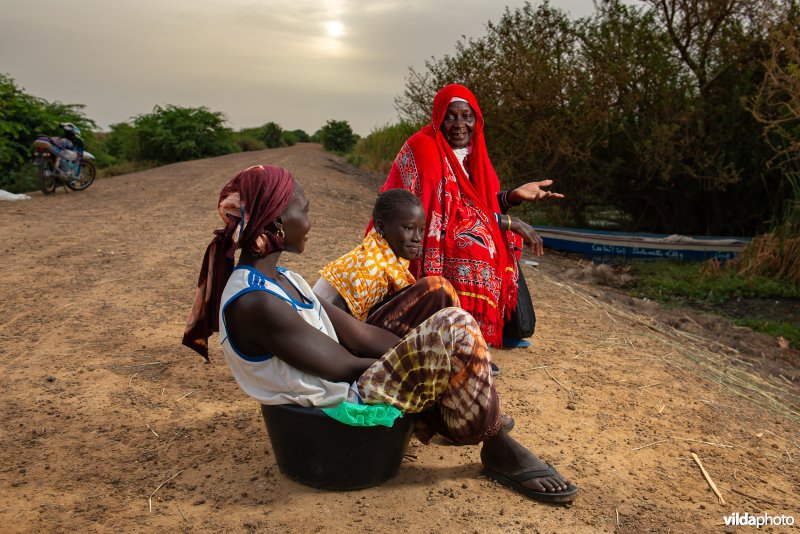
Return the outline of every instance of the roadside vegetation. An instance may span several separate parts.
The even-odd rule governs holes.
[[[625,288],[635,296],[657,301],[669,307],[689,306],[725,316],[735,324],[748,327],[760,332],[785,339],[796,349],[800,349],[800,316],[797,312],[800,307],[800,286],[782,278],[757,274],[741,274],[741,258],[721,265],[715,261],[700,263],[654,262],[637,262],[627,266],[634,278]]]
[[[388,175],[395,157],[407,139],[414,133],[421,128],[422,123],[416,124],[402,121],[394,124],[387,124],[374,129],[369,135],[359,140],[351,152],[347,154],[348,161],[354,165],[373,172]]]
[[[62,135],[58,123],[70,121],[80,128],[86,147],[95,157],[100,176],[111,176],[138,171],[165,164],[238,152],[274,148],[312,140],[312,136],[302,130],[285,130],[274,122],[235,131],[228,126],[225,114],[203,107],[155,106],[151,112],[137,115],[128,121],[111,125],[109,131],[100,131],[94,121],[84,114],[85,105],[53,102],[28,94],[8,74],[0,74],[0,189],[15,193],[32,191],[38,188],[36,170],[31,164],[33,142],[38,135]],[[333,133],[328,135],[337,150],[347,151],[356,138],[346,121],[329,121],[328,126],[333,123]],[[315,141],[320,142],[320,132]]]

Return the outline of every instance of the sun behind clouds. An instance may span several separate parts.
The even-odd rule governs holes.
[[[334,20],[330,20],[325,23],[326,32],[329,37],[336,38],[340,37],[344,35],[344,25],[340,21]]]

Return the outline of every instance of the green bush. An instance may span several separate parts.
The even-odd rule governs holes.
[[[273,122],[268,122],[261,127],[262,133],[262,138],[265,145],[269,148],[277,148],[285,145],[283,137],[283,129],[277,124]]]
[[[325,149],[329,151],[343,154],[351,151],[358,140],[358,136],[353,133],[352,129],[347,121],[329,120],[319,131],[321,141]]]
[[[385,173],[389,171],[397,154],[407,139],[418,130],[419,126],[404,122],[391,125],[387,124],[372,131],[367,137],[359,139],[350,158],[351,163],[374,172]]]
[[[298,129],[290,131],[284,131],[284,138],[289,146],[290,146],[298,142],[310,142],[310,137],[308,133],[301,129]],[[293,142],[289,142],[290,139]]]
[[[168,163],[221,155],[240,151],[239,146],[235,143],[232,130],[225,126],[226,121],[222,113],[209,111],[206,107],[188,108],[169,105],[165,107],[155,106],[152,113],[139,115],[134,120],[132,125],[135,130],[136,144],[136,157],[127,159],[151,160],[161,163]]]
[[[261,150],[267,148],[263,141],[252,137],[248,137],[237,135],[235,141],[239,147],[243,152]]]
[[[131,161],[139,158],[139,146],[137,133],[135,127],[128,123],[117,123],[110,126],[110,131],[105,137],[104,143],[106,152],[117,160],[124,160]]]
[[[304,130],[297,130],[289,131],[285,130],[279,125],[273,122],[268,122],[261,126],[250,128],[245,128],[240,130],[234,134],[235,141],[242,151],[248,151],[259,150],[267,148],[276,148],[286,146],[291,146],[299,142],[308,142],[309,136]]]
[[[0,188],[15,193],[33,191],[39,189],[38,174],[37,168],[32,165],[23,165],[22,167],[14,169],[5,174],[2,179],[2,184]]]

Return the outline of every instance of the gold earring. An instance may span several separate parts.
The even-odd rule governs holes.
[[[280,227],[276,233],[276,235],[277,237],[282,239],[285,237],[285,233],[282,227],[281,228]]]

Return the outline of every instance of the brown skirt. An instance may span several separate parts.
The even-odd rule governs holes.
[[[436,432],[459,444],[474,444],[494,435],[500,430],[500,407],[491,372],[491,356],[475,319],[468,313],[458,307],[458,297],[449,282],[440,277],[426,277],[402,292],[370,314],[366,322],[390,330],[402,337],[401,341],[361,375],[357,383],[359,392],[365,402],[390,404],[404,412],[420,414],[415,431],[418,438],[426,444]]]

